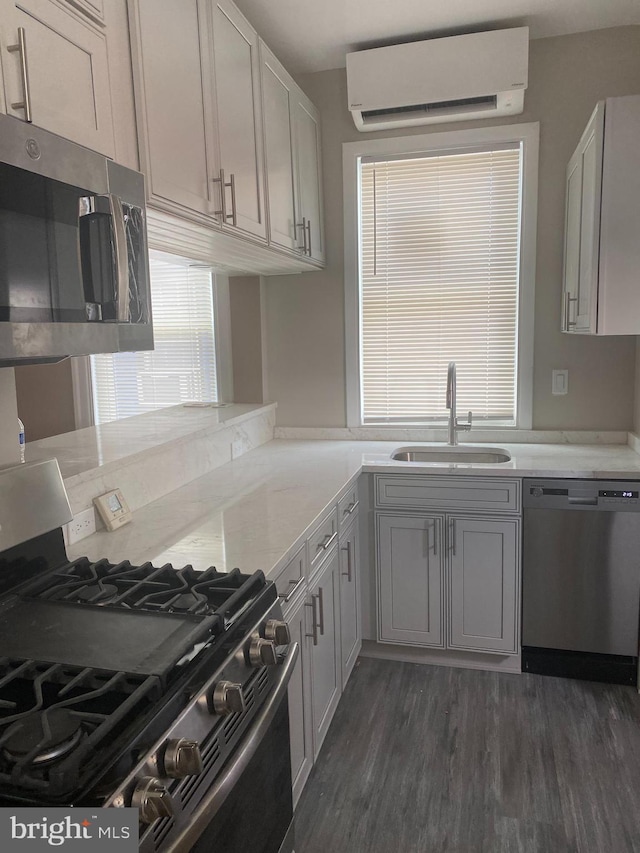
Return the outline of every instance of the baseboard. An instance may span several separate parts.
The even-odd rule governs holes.
[[[501,655],[454,651],[450,650],[428,649],[397,645],[384,644],[369,640],[363,640],[360,656],[364,657],[459,668],[507,672],[521,674],[521,655]]]

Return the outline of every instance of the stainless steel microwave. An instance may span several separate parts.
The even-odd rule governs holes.
[[[153,341],[146,226],[144,179],[142,174],[119,165],[101,155],[9,116],[0,116],[0,366],[61,360],[65,356],[153,349]]]

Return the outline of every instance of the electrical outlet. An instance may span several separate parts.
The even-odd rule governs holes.
[[[66,541],[69,546],[93,534],[96,530],[96,526],[95,509],[92,507],[75,515],[72,521],[65,525],[66,531]]]

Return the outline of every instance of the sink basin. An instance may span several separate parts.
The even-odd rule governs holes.
[[[409,462],[438,463],[468,463],[497,464],[509,461],[511,457],[509,452],[501,448],[488,447],[484,448],[464,446],[451,446],[445,445],[440,447],[403,447],[394,452],[391,457],[394,461]]]

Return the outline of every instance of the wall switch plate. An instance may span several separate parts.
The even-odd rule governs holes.
[[[73,520],[65,525],[65,536],[67,545],[71,545],[93,534],[96,530],[95,508],[91,507],[73,516]]]
[[[568,392],[568,369],[557,370],[555,368],[552,372],[552,395],[566,395]]]

